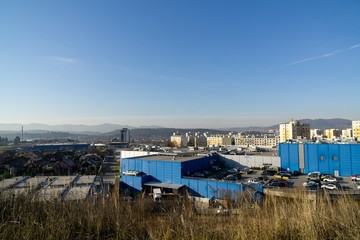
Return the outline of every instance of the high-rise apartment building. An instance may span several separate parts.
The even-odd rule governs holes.
[[[130,130],[128,128],[124,128],[120,130],[120,142],[125,143],[130,143]]]
[[[291,140],[300,138],[305,139],[303,138],[310,139],[310,124],[305,124],[300,122],[296,120],[293,120],[288,123],[282,124],[281,123],[279,127],[280,133],[280,142],[286,142],[287,140]]]
[[[352,121],[352,129],[353,137],[359,141],[360,139],[360,121]]]

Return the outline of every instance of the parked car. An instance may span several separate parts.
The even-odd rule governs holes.
[[[337,182],[337,179],[334,177],[330,175],[325,175],[321,176],[322,181],[327,182]]]
[[[326,189],[333,190],[337,189],[337,188],[336,184],[330,183],[325,183],[321,185],[321,188]]]
[[[273,187],[288,187],[289,185],[288,181],[284,179],[280,178],[276,178],[278,179],[271,179],[267,184],[268,186]]]
[[[318,171],[312,171],[314,172],[310,172],[309,171],[308,176],[312,175],[316,175],[320,176],[322,174]]]
[[[273,176],[278,172],[275,170],[264,170],[261,175],[266,175]]]
[[[318,187],[319,183],[317,182],[312,181],[308,181],[303,183],[303,187],[310,187],[308,188]]]
[[[352,181],[360,181],[360,174],[354,174],[356,175],[351,175],[350,178]]]
[[[237,174],[233,174],[229,175],[223,178],[223,180],[225,180],[236,181],[241,179],[241,174],[240,176]]]
[[[239,172],[237,168],[233,168],[228,170],[227,169],[227,173],[232,174],[238,173]]]
[[[312,180],[310,181],[320,181],[321,179],[319,174],[315,173],[313,174],[308,175],[310,174],[308,174],[307,179],[308,181]]]
[[[253,169],[248,167],[247,167],[240,169],[241,174],[242,173],[249,174],[253,173]]]
[[[263,180],[262,180],[258,178],[251,178],[253,179],[249,179],[248,182],[250,184],[254,184],[258,185],[263,184]]]
[[[291,177],[291,173],[287,171],[281,171],[274,176],[277,178],[281,178],[290,179]]]

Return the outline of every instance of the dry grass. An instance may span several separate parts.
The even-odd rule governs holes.
[[[201,215],[194,212],[191,203],[179,201],[168,205],[164,204],[158,205],[149,199],[142,199],[131,202],[123,202],[116,195],[106,200],[101,200],[94,202],[52,202],[44,203],[32,202],[25,198],[20,198],[14,201],[0,201],[0,239],[154,239],[360,239],[360,212],[359,203],[346,196],[332,203],[327,196],[315,202],[307,200],[298,193],[299,199],[267,198],[263,203],[252,208],[244,208],[236,215],[227,216]]]

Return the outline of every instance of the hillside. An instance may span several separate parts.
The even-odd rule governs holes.
[[[321,130],[328,129],[342,129],[351,128],[352,126],[352,121],[347,119],[335,118],[331,119],[304,119],[298,120],[302,123],[309,123],[311,129],[323,129]],[[274,126],[270,126],[269,129],[278,129],[279,127],[279,125],[272,125]]]

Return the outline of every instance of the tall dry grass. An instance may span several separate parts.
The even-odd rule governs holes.
[[[237,215],[222,216],[199,214],[194,211],[191,203],[186,200],[158,204],[149,199],[139,199],[133,202],[123,202],[116,194],[105,200],[74,202],[34,202],[24,198],[19,198],[15,200],[0,200],[0,239],[140,239],[360,239],[360,212],[359,203],[346,196],[334,201],[327,196],[315,201],[309,200],[299,192],[297,199],[275,198],[266,198],[263,203],[250,208],[248,204],[241,207]]]

